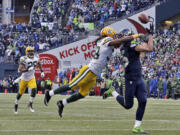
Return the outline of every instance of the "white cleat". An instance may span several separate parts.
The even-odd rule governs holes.
[[[15,104],[14,107],[14,114],[18,114],[18,104]]]
[[[14,115],[15,113],[17,116],[18,112],[19,111],[14,111]]]
[[[35,111],[32,106],[32,105],[31,101],[28,105],[29,110],[33,113],[35,112]]]
[[[29,110],[33,113],[36,111],[30,107],[29,106]]]

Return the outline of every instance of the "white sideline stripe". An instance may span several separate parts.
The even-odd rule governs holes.
[[[170,104],[175,105],[173,104],[177,105],[180,104],[180,100],[166,99],[160,99],[148,98],[148,101],[160,101],[158,102],[160,103],[156,102],[150,104],[162,104],[160,105],[165,104],[167,104],[172,105]],[[101,101],[105,102],[110,101],[117,101],[113,98],[115,97],[109,97],[108,100],[102,100],[102,97],[100,96],[85,96],[87,97],[83,99],[78,102],[85,101]],[[8,95],[6,96],[11,95],[16,95],[16,93],[0,93],[0,95]],[[58,97],[60,96],[67,97],[70,95],[54,95]],[[22,95],[26,95],[29,96],[29,95],[28,93],[26,93]],[[40,95],[37,96],[44,96],[44,94]],[[135,98],[134,98],[135,100],[137,99]],[[96,99],[98,100],[93,100]]]
[[[89,132],[95,131],[93,132],[102,131],[131,131],[131,129],[79,129],[81,128],[77,129],[78,128],[74,129],[71,128],[71,129],[54,130],[51,129],[47,130],[0,130],[0,132],[73,132],[77,131],[80,132],[84,132],[91,131]],[[170,129],[164,128],[166,129],[145,129],[148,131],[180,131],[180,129]]]
[[[61,119],[57,120],[39,120],[35,119],[33,120],[0,120],[0,122],[4,122],[8,121],[6,122],[10,121],[13,122],[11,121],[15,122],[19,122],[17,121],[22,122],[35,122],[33,121],[38,122],[75,122],[73,121],[80,122],[130,122],[135,120],[116,120],[118,119],[114,120],[59,120]],[[153,120],[144,120],[142,121],[149,122],[165,122],[170,123],[168,122],[172,123],[172,122],[176,123],[180,123],[180,120],[165,120],[155,119]]]

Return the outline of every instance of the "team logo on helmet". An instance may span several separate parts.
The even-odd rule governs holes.
[[[101,36],[107,36],[112,37],[116,34],[115,30],[110,27],[106,27],[102,29],[101,32]]]
[[[108,30],[107,33],[110,34],[113,32],[110,30]]]

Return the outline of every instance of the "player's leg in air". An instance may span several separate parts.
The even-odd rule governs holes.
[[[35,112],[35,110],[33,108],[33,104],[37,91],[37,87],[35,78],[31,79],[28,83],[28,87],[32,90],[31,91],[29,102],[28,107],[31,112]]]
[[[19,101],[24,93],[27,87],[27,81],[21,80],[19,85],[19,89],[16,97],[14,108],[14,113],[17,114],[18,114],[18,107]]]
[[[47,105],[51,98],[53,96],[69,90],[75,90],[79,88],[80,88],[79,91],[68,98],[67,99],[59,100],[57,103],[59,116],[62,117],[62,113],[65,106],[70,103],[74,102],[85,97],[94,86],[96,83],[96,78],[97,76],[93,73],[91,71],[88,67],[87,65],[82,67],[78,75],[68,84],[58,88],[50,91],[46,91],[44,99],[44,103],[47,107]]]
[[[134,82],[131,86],[130,88],[128,84],[132,82],[133,81],[130,81],[126,79],[125,83],[123,83],[122,90],[123,95],[121,95],[116,91],[114,87],[112,87],[104,93],[103,98],[103,99],[107,99],[106,98],[111,96],[115,97],[119,104],[120,104],[126,109],[131,109],[133,107],[134,101],[134,97],[136,84]]]
[[[115,97],[118,103],[122,105],[125,109],[129,109],[133,107],[134,101],[134,96],[136,96],[138,101],[138,107],[136,113],[136,119],[133,130],[132,129],[133,133],[137,133],[146,134],[148,133],[142,129],[144,128],[141,127],[142,120],[144,113],[146,105],[147,98],[146,94],[147,94],[146,90],[145,85],[142,79],[141,78],[136,81],[131,81],[126,79],[125,84],[125,88],[123,85],[123,95],[121,95],[116,91],[114,87],[112,87],[104,93],[103,98],[104,99],[111,96]]]

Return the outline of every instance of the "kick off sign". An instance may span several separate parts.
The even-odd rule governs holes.
[[[69,44],[63,46],[55,49],[53,49],[49,51],[44,52],[44,53],[53,55],[58,59],[59,63],[59,69],[60,71],[65,70],[68,68],[78,67],[82,65],[88,64],[90,60],[91,60],[94,55],[96,47],[95,40],[98,37],[94,36],[91,36],[86,39],[82,40]]]

